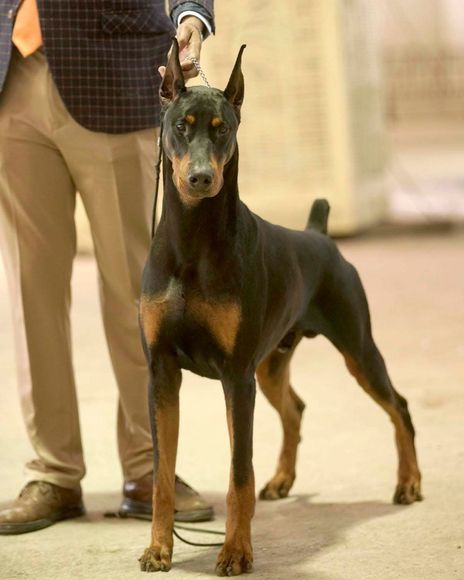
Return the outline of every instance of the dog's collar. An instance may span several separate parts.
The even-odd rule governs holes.
[[[212,88],[199,62],[195,57],[189,55],[188,59],[192,62],[196,69],[199,75],[205,84],[208,88]]]

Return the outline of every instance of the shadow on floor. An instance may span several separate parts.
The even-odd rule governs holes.
[[[300,495],[276,502],[257,501],[256,513],[253,523],[253,539],[256,575],[260,577],[291,578],[318,580],[339,580],[316,570],[306,571],[310,562],[344,541],[345,533],[352,528],[369,520],[397,513],[405,508],[386,503],[374,501],[346,503],[319,503],[311,501],[314,495]],[[204,551],[193,550],[191,555],[185,555],[180,561],[176,561],[175,553],[173,565],[178,569],[213,577],[217,548],[205,548]],[[218,519],[224,521],[224,511],[218,503],[223,501],[223,496],[216,502],[213,494],[204,494],[214,502]],[[215,541],[202,536],[200,541]],[[218,521],[211,526],[218,530]],[[187,537],[192,540],[191,532]],[[201,526],[208,527],[208,523]]]
[[[376,501],[336,503],[320,503],[314,501],[315,495],[298,495],[279,501],[268,502],[258,501],[253,526],[253,539],[255,562],[255,578],[292,578],[318,580],[343,580],[335,576],[317,570],[317,558],[345,541],[345,534],[351,529],[368,521],[381,517],[395,514],[406,508]],[[98,526],[103,523],[107,525],[114,521],[114,525],[122,531],[126,526],[137,526],[143,534],[146,526],[146,539],[148,544],[151,524],[147,521],[136,522],[131,519],[106,519],[103,512],[117,510],[121,500],[121,493],[87,493],[85,497],[87,515],[68,523],[80,527],[84,525]],[[176,539],[173,562],[173,570],[206,577],[215,577],[214,568],[218,548],[204,548],[185,546]],[[204,495],[215,505],[216,521],[197,524],[188,524],[189,526],[224,531],[225,517],[225,494],[209,493],[205,490]],[[203,543],[221,541],[221,537],[178,530],[186,539]],[[129,559],[135,546],[128,543],[127,548]],[[140,545],[140,552],[146,546]],[[8,505],[2,501],[2,507]],[[61,542],[65,541],[61,535]]]

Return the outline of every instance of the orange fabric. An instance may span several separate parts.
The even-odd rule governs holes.
[[[24,57],[28,56],[37,50],[42,44],[42,38],[38,10],[36,0],[24,0],[18,10],[13,30],[12,39],[13,42]]]

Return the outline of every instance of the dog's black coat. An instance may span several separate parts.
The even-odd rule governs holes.
[[[153,543],[142,558],[142,570],[162,569],[163,546],[169,554],[163,565],[170,566],[170,539],[172,522],[161,506],[162,497],[172,498],[167,480],[172,482],[177,434],[171,434],[167,444],[171,412],[177,413],[181,367],[222,382],[227,404],[232,450],[232,471],[226,541],[218,561],[218,574],[241,573],[251,566],[250,522],[253,502],[252,434],[256,371],[264,393],[280,413],[284,430],[284,446],[277,474],[261,492],[265,499],[286,496],[293,482],[299,426],[304,405],[288,383],[288,366],[292,352],[302,337],[326,336],[344,356],[349,369],[364,389],[388,412],[395,425],[399,456],[399,479],[394,501],[405,504],[420,499],[420,475],[415,458],[414,431],[405,400],[393,388],[381,356],[373,340],[366,297],[356,270],[343,258],[333,241],[326,236],[328,205],[323,199],[315,202],[305,231],[295,231],[271,224],[251,212],[238,198],[238,155],[236,139],[244,90],[239,56],[226,91],[202,87],[184,88],[175,45],[160,95],[166,104],[163,131],[164,204],[162,214],[143,277],[143,299],[146,306],[140,310],[144,344],[151,375],[150,388],[150,411],[153,422],[155,469]]]

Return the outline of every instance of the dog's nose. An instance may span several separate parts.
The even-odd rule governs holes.
[[[210,186],[213,180],[213,171],[208,169],[203,169],[196,171],[190,171],[188,175],[189,182],[191,187],[198,189],[202,189]]]

